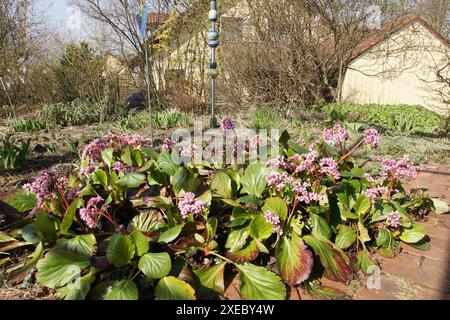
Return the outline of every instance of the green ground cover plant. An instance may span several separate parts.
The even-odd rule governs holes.
[[[346,119],[350,116],[355,117],[362,121],[366,122],[370,124],[381,125],[393,130],[400,132],[408,132],[412,131],[419,132],[432,133],[443,120],[443,117],[420,106],[398,105],[358,105],[350,103],[332,103],[325,106],[330,118],[338,120]]]

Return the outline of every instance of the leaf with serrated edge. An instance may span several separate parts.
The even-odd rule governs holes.
[[[313,257],[311,251],[307,249],[302,240],[296,233],[292,233],[290,238],[286,235],[281,238],[275,252],[275,256],[277,260],[281,276],[286,283],[292,285],[297,285],[309,278],[313,265]]]
[[[141,257],[139,261],[139,268],[148,278],[153,279],[159,279],[164,277],[168,275],[172,267],[171,260],[169,253],[163,252],[161,253],[148,253]]]
[[[201,269],[194,270],[195,275],[199,278],[201,285],[216,292],[220,294],[224,294],[224,270],[227,262],[223,262],[212,267]]]
[[[174,277],[171,276],[160,279],[155,289],[155,300],[196,300],[195,290],[187,283]]]
[[[236,252],[229,252],[227,253],[227,257],[231,260],[237,263],[243,263],[252,261],[256,259],[259,253],[259,249],[256,240],[252,240],[248,246]]]
[[[47,287],[54,288],[65,286],[78,275],[80,274],[82,270],[90,265],[90,261],[89,257],[72,252],[60,249],[55,249],[48,252],[43,259],[38,262],[37,267],[38,272],[36,276],[37,281]]]
[[[241,284],[240,289],[242,295],[245,300],[284,300],[286,296],[286,288],[281,279],[281,278],[274,273],[267,270],[266,268],[247,263],[242,265],[237,264],[236,266],[240,272],[239,274],[240,284]]]

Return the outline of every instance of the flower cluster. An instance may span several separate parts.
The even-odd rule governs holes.
[[[380,177],[383,182],[388,178],[389,174],[395,178],[408,177],[414,179],[417,177],[419,168],[411,164],[409,157],[406,155],[399,161],[388,159],[383,160],[381,164],[382,165]]]
[[[365,143],[370,145],[374,148],[378,148],[380,144],[380,136],[377,130],[375,129],[369,129],[365,131],[364,140]]]
[[[235,128],[235,124],[233,120],[230,118],[224,118],[221,123],[220,127],[223,133],[223,134],[227,135],[229,132]]]
[[[294,179],[287,174],[289,173],[285,172],[280,173],[278,172],[271,172],[266,178],[268,187],[269,186],[274,186],[277,191],[283,191],[286,186],[287,185],[291,185],[294,181]]]
[[[338,169],[336,161],[330,158],[324,158],[320,160],[320,168],[319,172],[322,173],[329,175],[330,175],[336,179],[336,180],[340,178],[340,174]]]
[[[43,207],[45,201],[53,198],[52,192],[55,186],[58,181],[57,172],[53,169],[48,169],[40,172],[40,173],[35,179],[32,183],[26,184],[23,186],[28,190],[36,195],[37,202],[34,208],[31,213],[32,216],[37,214],[39,210]]]
[[[320,201],[324,199],[324,196],[321,195],[310,191],[307,189],[311,187],[311,185],[309,182],[295,182],[293,185],[293,191],[295,191],[297,195],[296,194],[296,199],[301,202],[308,204],[313,201]]]
[[[323,133],[323,140],[332,146],[337,146],[349,140],[349,134],[341,125],[337,124],[331,129],[326,128]]]
[[[372,200],[383,195],[387,194],[388,190],[386,187],[373,187],[375,188],[370,188],[366,189],[365,194],[367,196]]]
[[[204,202],[196,199],[194,193],[188,192],[184,194],[184,197],[179,201],[178,208],[180,209],[180,213],[183,219],[187,218],[190,214],[197,215],[204,210],[205,206]]]
[[[302,155],[302,157],[304,160],[296,167],[295,171],[298,172],[313,171],[315,168],[315,163],[319,155],[318,155],[317,151],[311,151],[311,152],[304,155]]]
[[[91,165],[97,161],[101,161],[101,152],[106,149],[110,147],[121,149],[127,146],[131,147],[136,148],[148,145],[150,142],[143,137],[135,134],[131,136],[129,136],[122,134],[116,134],[110,133],[102,137],[94,140],[85,147],[82,152],[82,161],[85,161],[88,157]]]
[[[103,199],[99,196],[96,197],[92,198],[88,200],[88,202],[86,207],[80,209],[79,212],[80,218],[86,223],[89,228],[96,228],[98,224],[98,217],[103,210],[107,210],[105,205],[100,208],[99,210],[98,205]]]
[[[118,163],[117,161],[112,169],[120,173],[120,172],[127,173],[134,172],[138,169],[136,167],[127,165],[122,162],[118,161]]]
[[[281,236],[283,233],[283,231],[280,225],[280,219],[278,215],[269,211],[265,211],[264,214],[266,221],[267,222],[272,224],[276,233]]]
[[[161,151],[164,152],[170,152],[177,143],[177,141],[169,138],[165,138],[161,147]]]
[[[401,215],[396,211],[389,213],[387,215],[386,223],[393,228],[397,228],[401,225],[400,224]]]

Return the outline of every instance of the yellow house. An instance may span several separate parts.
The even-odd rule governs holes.
[[[419,17],[408,17],[382,34],[377,34],[360,44],[350,62],[343,84],[342,93],[343,99],[349,101],[360,104],[396,104],[419,105],[442,114],[448,114],[450,109],[450,48],[449,41],[429,24]]]

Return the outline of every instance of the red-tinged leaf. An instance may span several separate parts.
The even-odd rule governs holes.
[[[281,238],[275,252],[275,256],[277,260],[281,276],[286,283],[290,285],[297,285],[309,278],[313,265],[313,256],[310,250],[307,249],[302,239],[297,234],[293,232],[290,237],[284,236]]]
[[[321,263],[325,269],[324,276],[333,281],[337,281],[347,283],[352,279],[353,273],[351,268],[339,251],[335,249],[328,243],[324,241],[318,239],[311,235],[307,235],[302,238],[311,247],[312,247],[316,255],[318,255]]]
[[[256,240],[252,240],[248,246],[236,252],[228,252],[227,255],[229,259],[237,263],[239,263],[243,264],[243,263],[252,261],[256,259],[259,253],[258,245],[257,244]]]

